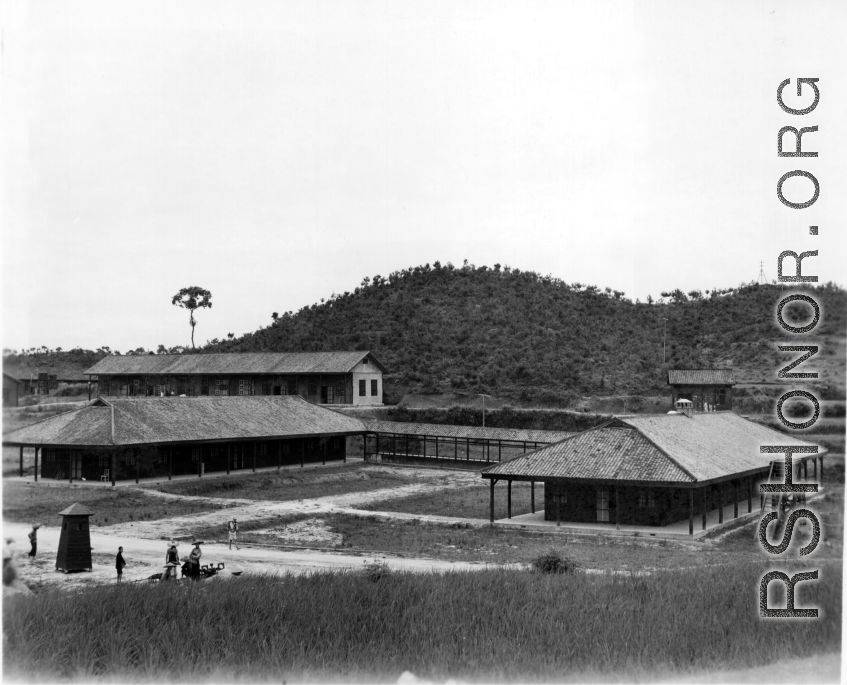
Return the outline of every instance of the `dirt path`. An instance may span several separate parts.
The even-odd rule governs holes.
[[[432,482],[415,483],[375,490],[299,500],[284,501],[232,499],[177,495],[144,488],[138,490],[152,497],[181,498],[214,503],[218,506],[226,504],[226,508],[187,516],[119,524],[98,529],[101,533],[124,537],[128,536],[155,539],[166,539],[188,535],[197,527],[219,527],[223,535],[227,521],[235,517],[240,521],[260,520],[294,514],[354,513],[364,515],[403,519],[413,518],[435,522],[460,522],[474,523],[473,519],[416,515],[388,512],[361,512],[355,507],[366,504],[438,491],[456,489],[479,484],[479,474],[472,472],[452,472],[450,480],[444,480],[443,475],[436,472]]]
[[[60,530],[58,526],[44,526],[39,532],[39,555],[33,564],[26,556],[26,536],[29,531],[28,525],[4,522],[4,536],[19,541],[15,562],[22,580],[60,584],[69,587],[115,581],[114,559],[118,546],[123,546],[127,567],[124,573],[124,581],[140,580],[162,571],[165,551],[165,541],[188,534],[196,527],[219,527],[223,539],[227,521],[234,517],[242,521],[269,519],[289,514],[312,514],[343,513],[384,518],[413,519],[442,523],[458,522],[479,525],[479,520],[359,510],[355,506],[409,496],[476,485],[479,477],[477,473],[453,472],[448,480],[436,471],[428,481],[370,491],[283,502],[176,495],[146,488],[138,489],[151,497],[171,499],[179,498],[228,505],[226,509],[185,516],[104,526],[91,531],[92,556],[94,567],[92,572],[65,574],[55,572],[55,552],[58,547]],[[290,550],[252,546],[230,551],[225,543],[211,542],[203,546],[204,562],[225,563],[224,577],[234,571],[249,573],[300,573],[323,569],[355,569],[373,561],[385,562],[393,569],[426,572],[440,572],[486,568],[492,564],[404,558],[390,555]],[[187,555],[191,547],[186,543],[181,543],[180,556]]]

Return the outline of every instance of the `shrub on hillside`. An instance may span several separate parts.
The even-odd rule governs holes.
[[[362,574],[365,580],[375,583],[391,576],[393,573],[386,562],[372,562],[370,563],[366,563],[363,569]]]

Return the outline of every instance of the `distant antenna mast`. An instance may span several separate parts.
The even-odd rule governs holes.
[[[763,261],[760,261],[760,270],[757,282],[760,285],[769,283],[765,275],[763,268]]]

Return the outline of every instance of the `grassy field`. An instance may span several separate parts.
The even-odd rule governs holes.
[[[3,486],[3,516],[5,520],[14,522],[56,524],[60,522],[59,512],[76,502],[91,508],[96,513],[90,518],[91,526],[109,525],[131,521],[152,520],[203,512],[226,507],[223,502],[218,506],[213,503],[189,500],[167,500],[157,497],[152,497],[134,488],[123,487],[113,490],[109,488],[75,487],[62,485],[50,486],[34,486],[27,483],[4,481]]]
[[[799,584],[796,605],[822,607],[819,620],[765,621],[758,617],[757,590],[761,575],[775,566],[675,571],[644,577],[622,576],[546,575],[532,572],[497,570],[443,575],[390,573],[379,577],[362,573],[318,573],[306,576],[240,578],[199,584],[107,586],[78,591],[70,602],[66,593],[49,591],[4,602],[4,677],[43,680],[117,680],[314,681],[395,682],[404,671],[439,682],[447,679],[544,681],[619,675],[627,680],[687,674],[705,669],[728,669],[770,664],[774,658],[804,657],[839,650],[841,639],[841,566],[820,564],[820,581]],[[774,582],[774,604],[782,586]],[[782,568],[793,574],[801,567]]]
[[[433,492],[364,505],[358,508],[375,511],[390,511],[424,515],[435,515],[488,520],[490,511],[490,493],[489,484],[481,479],[479,484],[456,490]],[[512,482],[512,516],[530,513],[531,507],[530,484],[521,482]],[[495,520],[507,517],[507,492],[505,483],[500,483],[495,488]],[[536,511],[543,510],[543,484],[536,484]]]
[[[432,480],[432,472],[420,474],[411,468],[393,469],[377,468],[361,462],[318,469],[298,470],[287,470],[276,473],[268,472],[253,474],[244,473],[224,478],[185,480],[156,485],[155,489],[168,493],[219,498],[230,498],[256,500],[291,501],[311,498],[342,495],[354,492],[365,492],[419,482],[423,479],[427,482]]]

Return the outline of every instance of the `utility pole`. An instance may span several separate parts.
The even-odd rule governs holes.
[[[485,399],[486,397],[490,398],[490,396],[482,393],[477,393],[477,395],[482,397],[483,398],[482,402],[483,402],[482,422],[482,426],[484,429],[485,425]]]

